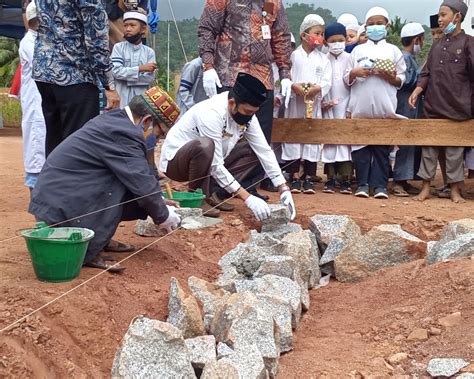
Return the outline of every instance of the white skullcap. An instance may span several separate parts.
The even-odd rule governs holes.
[[[26,18],[28,22],[33,19],[37,17],[37,11],[36,6],[34,1],[31,1],[26,8]]]
[[[372,7],[367,13],[365,18],[365,22],[367,22],[369,18],[373,17],[374,16],[382,16],[386,18],[388,22],[389,21],[390,21],[389,15],[387,10],[381,7]]]
[[[291,43],[292,43],[296,44],[296,40],[293,34],[294,33],[290,33],[290,37]]]
[[[365,32],[366,30],[366,25],[364,24],[360,26],[357,33],[357,38],[360,38],[361,34]]]
[[[358,31],[360,26],[358,25],[360,24],[350,24],[346,26],[346,32],[350,30],[358,32],[356,31]]]
[[[420,23],[413,22],[407,24],[402,28],[401,32],[401,36],[402,38],[409,37],[414,37],[419,35],[424,34],[425,31],[423,27]]]
[[[347,28],[350,25],[359,24],[357,17],[353,15],[348,13],[343,13],[345,14],[340,15],[338,19],[337,18],[337,22],[343,25]]]
[[[308,14],[304,19],[300,27],[300,35],[304,32],[310,28],[317,26],[322,26],[326,25],[322,17],[316,14]]]
[[[123,14],[123,21],[129,20],[131,19],[141,21],[145,23],[146,25],[148,22],[148,20],[147,15],[137,11],[129,11]]]

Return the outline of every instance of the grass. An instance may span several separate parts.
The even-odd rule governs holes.
[[[3,127],[21,127],[21,121],[22,117],[20,101],[18,99],[10,98],[7,95],[4,91],[0,90],[0,111],[3,121]]]

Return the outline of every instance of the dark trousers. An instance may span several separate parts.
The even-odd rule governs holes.
[[[368,185],[373,188],[387,188],[389,172],[389,162],[390,146],[373,145],[375,146],[367,146],[359,150],[351,152],[355,169],[358,186],[364,186]]]
[[[48,156],[63,140],[83,126],[87,122],[98,115],[100,111],[99,104],[99,89],[94,85],[90,83],[84,83],[66,86],[60,86],[55,84],[40,82],[36,82],[37,86],[42,98],[42,108],[46,126],[46,156]]]
[[[293,161],[288,161],[286,167],[286,172],[289,174],[291,179],[295,178],[295,174],[300,173],[301,162],[303,165],[303,173],[300,179],[305,180],[312,176],[315,176],[317,171],[317,162],[312,162],[305,160],[301,161],[300,159]]]

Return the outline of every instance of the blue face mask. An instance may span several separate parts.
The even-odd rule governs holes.
[[[381,40],[385,38],[387,33],[387,30],[385,25],[369,25],[371,26],[367,26],[367,35],[369,39],[376,42]]]
[[[444,30],[443,32],[445,35],[449,35],[450,34],[455,30],[457,25],[454,21],[454,17],[453,19]]]

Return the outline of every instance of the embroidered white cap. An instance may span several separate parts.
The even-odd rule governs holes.
[[[300,27],[300,35],[307,30],[315,26],[322,26],[326,25],[322,17],[316,14],[308,14],[304,19]]]
[[[138,11],[129,11],[123,14],[123,21],[129,20],[131,19],[141,21],[145,23],[146,25],[148,22],[148,20],[147,15],[142,13]]]
[[[358,24],[350,24],[346,26],[346,32],[350,30],[357,32],[359,29],[360,25]]]
[[[366,32],[366,25],[364,24],[360,26],[357,33],[357,38],[361,38],[359,37],[363,34],[362,33]]]
[[[401,33],[401,37],[403,38],[408,37],[412,37],[420,35],[425,33],[425,31],[423,27],[420,23],[413,22],[407,24],[402,28]]]
[[[27,5],[26,9],[26,13],[25,11],[27,21],[29,21],[37,17],[37,11],[36,6],[34,1],[32,1]]]
[[[341,14],[337,20],[337,22],[343,25],[347,28],[350,24],[351,25],[359,24],[357,17],[352,14],[348,13],[343,13],[345,14]]]
[[[366,24],[368,20],[368,19],[374,16],[381,16],[385,17],[389,22],[390,20],[389,15],[387,10],[381,7],[376,6],[376,7],[371,8],[367,13],[365,19]]]

